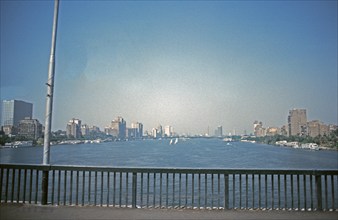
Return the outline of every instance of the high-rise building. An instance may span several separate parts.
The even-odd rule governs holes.
[[[81,137],[81,120],[73,118],[74,119],[72,119],[67,123],[66,132],[68,138],[74,138],[76,139]]]
[[[306,109],[293,109],[289,111],[288,122],[289,136],[300,136],[307,135],[307,122]]]
[[[263,123],[261,122],[255,121],[254,124],[254,135],[257,137],[262,137],[266,135],[266,131],[264,127],[263,129]]]
[[[83,124],[82,126],[81,124],[81,134],[84,136],[88,136],[89,134],[89,126],[87,124]]]
[[[153,128],[151,134],[152,137],[156,139],[157,137],[158,139],[158,130],[155,128]]]
[[[29,139],[33,139],[35,140],[41,137],[42,137],[42,124],[36,119],[32,119],[28,117],[26,117],[26,118],[20,121],[18,127],[18,136],[24,137]]]
[[[131,131],[135,134],[135,138],[142,138],[143,136],[143,124],[138,122],[135,122],[131,124],[131,128],[135,130]]]
[[[12,126],[16,127],[19,125],[20,121],[26,118],[27,117],[32,118],[33,106],[33,104],[31,103],[26,102],[18,100],[3,100],[2,104],[1,125],[4,126]]]
[[[215,136],[218,137],[222,137],[223,135],[222,126],[218,126],[216,130],[215,131]]]
[[[118,139],[122,139],[122,140],[126,138],[126,122],[123,118],[119,116],[111,122],[111,127],[110,127],[112,131],[113,131],[111,135],[118,138]]]
[[[157,130],[157,137],[163,137],[163,129],[162,125],[158,125]]]
[[[166,137],[171,137],[173,134],[173,127],[169,125],[167,125],[166,127],[165,125],[164,134]]]

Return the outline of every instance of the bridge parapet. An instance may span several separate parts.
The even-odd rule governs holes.
[[[0,203],[24,203],[68,205],[81,205],[150,208],[179,208],[202,209],[259,209],[300,210],[310,211],[319,210],[338,210],[338,170],[314,170],[304,169],[300,170],[242,169],[202,169],[180,168],[136,168],[118,167],[55,165],[18,164],[0,164]],[[43,172],[47,172],[46,190],[42,190],[43,186]]]

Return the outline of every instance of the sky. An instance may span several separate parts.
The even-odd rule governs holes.
[[[122,116],[127,122],[127,126],[136,121],[143,123],[146,131],[160,125],[171,125],[176,132],[190,134],[213,133],[217,126],[223,126],[223,132],[252,133],[254,120],[262,121],[265,128],[286,125],[289,110],[295,108],[306,108],[308,120],[318,119],[329,124],[337,124],[337,1],[66,1],[60,0],[56,52],[55,83],[52,130],[65,129],[70,118],[78,118],[85,124],[98,126],[102,129],[118,116]],[[50,50],[54,1],[13,1],[1,0],[0,77],[1,100],[17,99],[33,103],[33,117],[44,123],[48,66]]]

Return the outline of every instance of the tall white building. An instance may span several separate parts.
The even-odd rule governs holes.
[[[155,128],[153,128],[151,134],[153,138],[157,138],[158,136],[158,130]]]
[[[223,131],[222,126],[218,126],[216,130],[215,131],[215,136],[218,137],[222,137],[223,135]]]
[[[169,125],[167,125],[166,127],[165,125],[164,134],[165,136],[170,137],[173,135],[173,127]]]
[[[69,138],[76,138],[74,139],[80,138],[82,134],[81,131],[81,120],[73,118],[73,119],[70,120],[67,124],[66,131],[68,139]]]

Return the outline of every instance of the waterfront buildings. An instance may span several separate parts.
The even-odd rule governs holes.
[[[307,122],[307,134],[312,137],[315,137],[321,135],[328,135],[330,133],[330,129],[328,125],[326,125],[322,122],[318,120],[315,120]]]
[[[272,136],[277,135],[281,133],[280,131],[281,129],[277,127],[269,127],[267,128],[266,129],[266,136]]]
[[[164,136],[168,137],[172,137],[173,135],[173,127],[169,125],[168,125],[166,126],[165,127],[164,132]]]
[[[88,136],[89,134],[89,126],[87,124],[83,124],[82,126],[81,124],[81,134],[84,136]]]
[[[19,100],[3,100],[2,104],[1,125],[4,126],[18,126],[21,120],[25,119],[25,117],[29,117],[32,118],[33,106],[33,105],[34,104]]]
[[[168,125],[164,127],[164,130],[162,126],[163,125],[158,125],[158,127],[156,128],[152,128],[152,129],[150,133],[146,132],[148,134],[145,134],[151,136],[151,137],[156,139],[157,138],[168,137],[172,137],[176,135],[174,132],[174,130],[172,126]]]
[[[269,136],[279,135],[288,136],[305,136],[316,137],[320,135],[329,135],[333,131],[337,129],[337,125],[327,125],[322,122],[318,120],[307,121],[306,109],[291,109],[288,116],[287,120],[288,124],[284,125],[280,128],[274,127],[263,128],[263,122],[254,121],[254,134],[256,137]]]
[[[143,124],[139,122],[135,122],[131,123],[131,128],[128,129],[129,133],[128,131],[128,137],[138,138],[142,138],[143,136]]]
[[[223,135],[223,131],[222,126],[218,126],[216,130],[215,131],[215,136],[218,137],[222,137]]]
[[[104,132],[106,135],[110,135],[115,139],[121,140],[142,138],[143,136],[143,124],[139,122],[135,122],[131,123],[131,127],[129,128],[126,127],[126,121],[120,116],[118,116],[118,117],[114,119],[108,127],[105,127]]]
[[[117,118],[112,121],[110,127],[106,128],[106,134],[112,135],[114,137],[122,140],[126,138],[126,121],[120,116],[117,117]]]
[[[3,100],[2,104],[1,119],[1,124],[5,133],[5,134],[10,135],[16,134],[18,130],[19,122],[27,117],[32,118],[33,106],[33,105],[34,104],[19,100]]]
[[[43,127],[41,123],[36,119],[31,119],[30,117],[26,117],[26,118],[20,121],[18,127],[18,136],[23,137],[27,139],[33,140],[37,140],[38,138],[42,137],[42,133]]]
[[[283,125],[280,130],[280,134],[284,136],[288,136],[288,127],[285,125]]]
[[[156,139],[157,138],[161,136],[158,136],[158,129],[154,128],[153,128],[151,132],[151,136]]]
[[[163,129],[162,125],[158,125],[157,130],[157,137],[163,137],[164,132]]]
[[[266,132],[264,127],[263,129],[263,124],[260,120],[260,122],[256,121],[254,123],[254,135],[257,137],[262,137],[266,135]]]
[[[293,109],[289,111],[288,122],[289,135],[292,136],[303,136],[307,134],[307,122],[306,109]]]
[[[81,131],[81,120],[73,118],[67,124],[66,129],[66,133],[68,138],[72,138],[76,139],[80,138],[82,134]]]

